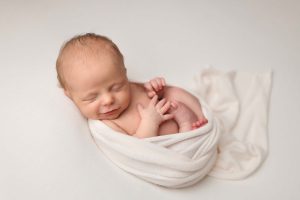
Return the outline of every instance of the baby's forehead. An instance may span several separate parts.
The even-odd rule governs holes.
[[[116,55],[113,51],[109,46],[108,44],[101,42],[95,42],[93,43],[88,44],[84,44],[76,43],[77,44],[67,46],[63,51],[63,59],[66,64],[70,64],[70,62],[83,62],[88,60],[89,59],[94,58],[98,58],[98,59],[102,57],[113,56],[115,57]]]

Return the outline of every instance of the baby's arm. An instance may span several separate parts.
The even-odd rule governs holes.
[[[146,108],[139,104],[138,107],[138,111],[140,115],[141,119],[141,120],[135,134],[133,136],[140,138],[150,137],[157,136],[158,130],[160,124],[165,121],[173,118],[173,114],[167,114],[167,111],[170,109],[171,103],[165,99],[158,101],[158,97],[156,94],[151,100],[149,104]]]

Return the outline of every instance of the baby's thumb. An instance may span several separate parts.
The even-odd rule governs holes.
[[[144,108],[141,104],[137,104],[137,108],[139,113],[141,113],[144,109]]]
[[[149,91],[147,94],[149,98],[151,98],[155,96],[157,94],[153,91]]]

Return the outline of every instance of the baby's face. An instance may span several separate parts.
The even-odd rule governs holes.
[[[70,97],[85,117],[90,119],[109,120],[117,118],[129,105],[131,98],[131,94],[130,85],[127,78],[125,69],[123,65],[111,56],[107,55],[100,58],[93,56],[85,61],[84,63],[74,59],[72,66],[69,70],[66,70],[65,77],[68,87],[65,91],[66,95]]]

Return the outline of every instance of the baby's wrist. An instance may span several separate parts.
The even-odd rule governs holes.
[[[143,129],[143,133],[142,133],[145,137],[149,137],[156,136],[159,128],[159,124],[156,123],[152,120],[146,119],[142,119],[140,123],[140,126],[139,126],[142,131]],[[147,135],[144,135],[145,134]]]
[[[143,118],[142,118],[140,123],[141,123],[150,127],[158,127],[160,124],[161,123],[160,120],[156,120],[152,118],[145,117]]]

